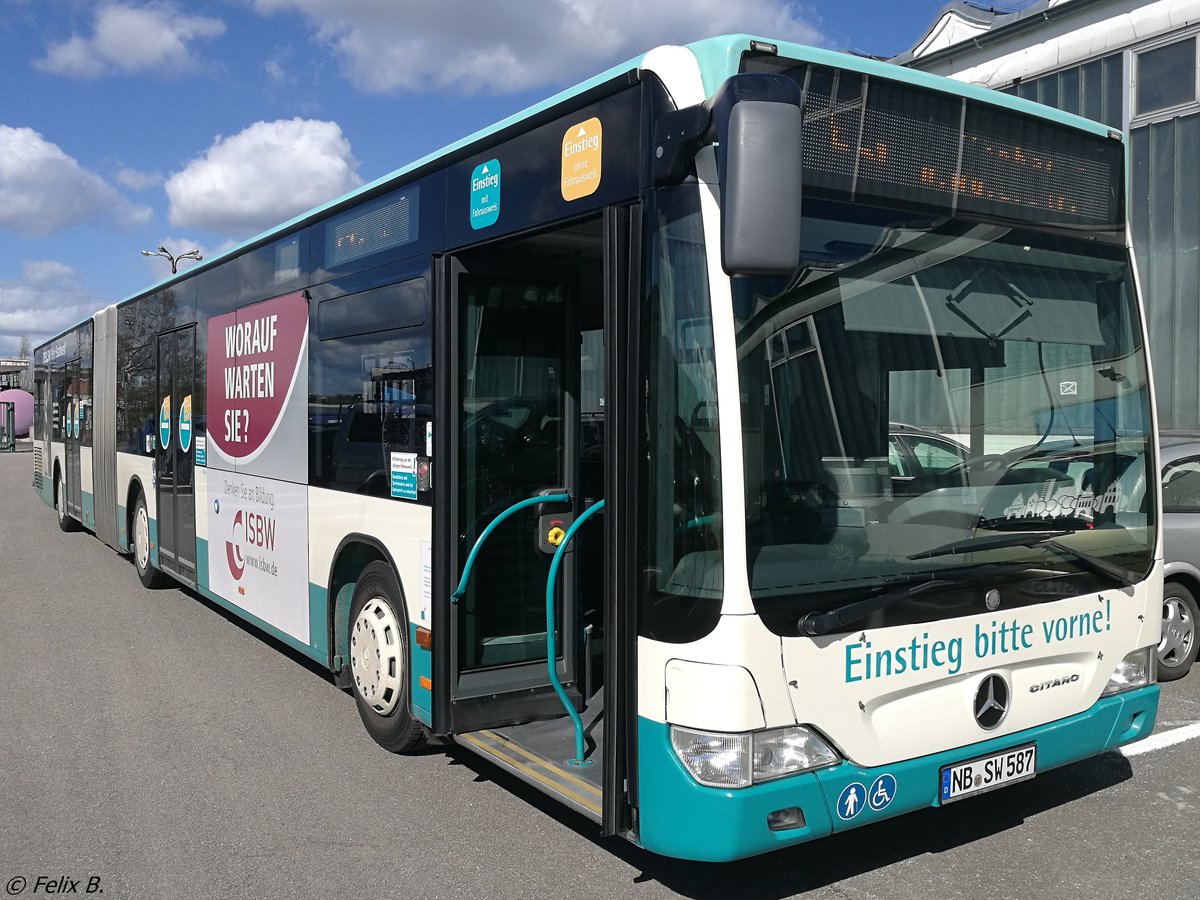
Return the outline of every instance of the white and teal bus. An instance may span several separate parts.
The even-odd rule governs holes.
[[[656,853],[699,860],[736,859],[993,790],[1138,739],[1154,727],[1162,586],[1153,408],[1143,320],[1126,228],[1123,135],[1045,107],[862,58],[733,35],[655,50],[112,306],[37,349],[37,488],[67,529],[81,524],[133,561],[145,585],[172,578],[317,662],[354,697],[370,737],[398,753],[436,737],[481,755],[596,823]]]

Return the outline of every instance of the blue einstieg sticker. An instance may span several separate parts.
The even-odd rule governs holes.
[[[477,230],[493,225],[498,220],[500,211],[501,169],[498,160],[492,159],[475,167],[471,176],[470,207],[469,215],[471,227]]]

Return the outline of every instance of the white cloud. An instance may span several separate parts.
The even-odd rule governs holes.
[[[67,264],[51,260],[27,260],[22,262],[22,281],[37,289],[55,286],[74,286],[79,280],[79,273]]]
[[[256,233],[362,185],[350,145],[336,122],[296,119],[254,123],[233,137],[219,137],[205,153],[168,179],[165,186],[169,201],[169,222],[176,227],[203,229],[226,235],[245,236]]]
[[[51,260],[27,260],[22,263],[22,273],[20,279],[0,280],[0,357],[16,354],[22,337],[28,337],[33,347],[52,336],[81,321],[103,304],[98,297],[84,287],[79,273],[66,264]]]
[[[311,22],[318,40],[331,46],[340,57],[345,75],[361,90],[375,92],[432,89],[501,94],[583,78],[659,44],[681,43],[721,33],[747,32],[812,44],[825,42],[811,15],[799,4],[782,0],[609,0],[541,0],[486,6],[467,0],[443,0],[435,4],[397,3],[393,0],[253,0],[260,13],[298,10]]]
[[[263,63],[263,69],[271,84],[281,87],[296,83],[296,78],[289,70],[292,54],[290,50],[284,49],[275,53]]]
[[[167,5],[155,4],[140,6],[111,3],[103,5],[97,10],[92,34],[88,36],[73,35],[68,40],[50,45],[44,58],[35,61],[34,65],[41,71],[85,79],[98,78],[106,75],[151,72],[174,75],[194,70],[199,65],[190,46],[197,40],[219,36],[226,30],[220,19],[186,15]]]
[[[44,236],[92,220],[109,218],[120,227],[130,227],[147,223],[152,215],[151,209],[132,205],[99,176],[83,168],[60,148],[32,129],[0,125],[0,227],[27,237]]]
[[[116,179],[119,184],[132,191],[144,191],[162,184],[164,180],[163,174],[156,172],[143,172],[125,167],[117,173]]]

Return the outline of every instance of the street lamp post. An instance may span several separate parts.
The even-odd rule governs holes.
[[[166,258],[169,262],[171,266],[171,274],[177,274],[177,268],[178,262],[184,259],[192,259],[200,262],[203,258],[197,248],[180,254],[176,256],[171,254],[164,246],[159,246],[156,251],[141,250],[141,254],[145,256],[160,256]]]

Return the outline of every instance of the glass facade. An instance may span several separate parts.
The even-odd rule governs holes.
[[[1196,350],[1200,335],[1200,183],[1196,162],[1200,155],[1200,111],[1133,128],[1130,134],[1132,169],[1130,213],[1136,257],[1147,314],[1161,426],[1165,431],[1200,431],[1200,360]]]
[[[1135,114],[1143,115],[1196,101],[1196,40],[1192,37],[1136,54]]]
[[[1119,128],[1123,126],[1123,56],[1119,52],[1054,73],[1023,80],[1002,88],[1002,92],[1028,99]]]
[[[1128,130],[1130,165],[1129,218],[1148,323],[1148,337],[1155,368],[1155,383],[1160,429],[1170,432],[1200,432],[1200,366],[1195,349],[1200,342],[1200,205],[1200,173],[1194,164],[1200,153],[1200,108],[1197,104],[1197,66],[1196,37],[1192,35],[1145,49],[1121,51],[1051,74],[1020,81],[1000,90]],[[1126,53],[1130,56],[1132,83],[1127,110],[1124,105],[1125,81],[1122,75]]]

